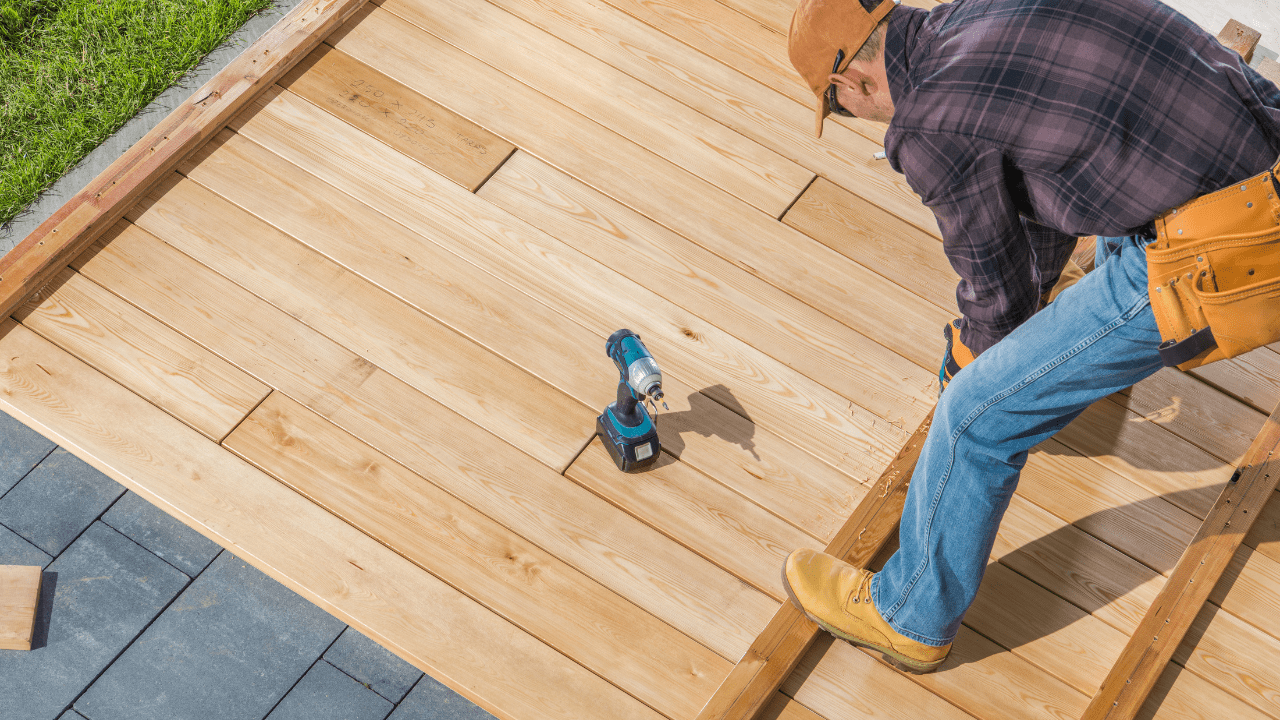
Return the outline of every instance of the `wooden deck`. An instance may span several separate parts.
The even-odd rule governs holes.
[[[813,140],[810,100],[785,58],[791,0],[384,0],[366,5],[147,194],[0,329],[0,406],[501,718],[693,719],[784,600],[778,569],[791,548],[824,546],[934,403],[942,324],[954,316],[954,282],[931,214],[885,162],[873,160],[884,128],[844,119]],[[1169,370],[1100,403],[1033,454],[1001,529],[982,590],[942,671],[907,677],[848,645],[821,639],[768,710],[774,718],[1079,718],[1280,395],[1280,351],[1267,348],[1190,374]],[[1143,718],[1280,718],[1280,504],[1269,505],[1146,704]],[[595,417],[614,395],[617,378],[603,339],[622,326],[638,331],[664,370],[669,410],[657,418],[666,455],[645,474],[620,475],[593,434]]]

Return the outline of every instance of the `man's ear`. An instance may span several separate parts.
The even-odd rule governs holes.
[[[841,74],[830,74],[828,79],[830,83],[837,85],[838,87],[842,86],[848,89],[856,91],[860,91],[860,87],[853,81]]]
[[[829,75],[829,81],[839,87],[843,87],[855,93],[865,96],[873,95],[878,90],[878,85],[871,76],[863,73],[859,73],[857,78],[852,79],[844,75],[836,74]]]

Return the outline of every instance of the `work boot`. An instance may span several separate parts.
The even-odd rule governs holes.
[[[800,549],[791,553],[784,563],[783,582],[792,603],[821,628],[843,640],[881,652],[898,667],[916,673],[926,673],[935,670],[945,659],[951,648],[951,644],[941,647],[927,645],[913,640],[892,629],[875,608],[870,593],[871,571],[857,568],[830,555],[814,550]]]

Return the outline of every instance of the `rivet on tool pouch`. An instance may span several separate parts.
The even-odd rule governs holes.
[[[1270,170],[1221,190],[1197,198],[1155,219],[1157,238],[1147,249],[1149,292],[1153,310],[1163,341],[1159,350],[1165,365],[1187,370],[1221,359],[1230,358],[1280,340],[1280,185],[1276,179],[1280,166],[1279,160]]]

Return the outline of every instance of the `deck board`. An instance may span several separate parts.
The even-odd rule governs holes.
[[[513,145],[446,109],[372,68],[323,44],[281,79],[280,85],[358,126],[382,142],[395,145],[402,152],[474,192],[515,149]]]
[[[616,135],[444,43],[386,11],[375,8],[334,35],[335,46],[417,89],[427,90],[436,101],[484,125],[542,159],[866,335],[925,365],[931,365],[942,344],[938,328],[950,318],[946,313],[792,229]],[[889,306],[898,320],[892,331],[874,319]],[[423,48],[416,52],[405,52],[406,46]]]
[[[412,564],[160,410],[22,326],[8,319],[0,329],[3,358],[0,362],[0,403],[9,411],[70,450],[93,458],[100,469],[220,544],[235,547],[238,554],[268,574],[433,675],[450,680],[458,691],[504,718],[610,717],[654,720],[662,716]]]
[[[380,6],[518,81],[626,138],[775,218],[779,217],[813,178],[812,172],[529,23],[489,3],[457,0],[423,3],[412,0],[388,0]],[[468,32],[473,27],[486,27],[485,33]]]
[[[884,125],[832,118],[821,141],[811,137],[812,102],[785,58],[790,0],[376,0],[349,20],[154,190],[0,334],[10,359],[0,373],[0,404],[501,717],[692,718],[783,601],[777,566],[790,548],[825,544],[935,400],[941,325],[955,315],[955,282],[931,214],[886,162],[873,160]],[[933,676],[907,677],[845,644],[821,639],[767,711],[778,719],[1078,717],[1280,393],[1280,351],[1267,348],[1187,374],[1169,370],[1098,403],[1033,453],[1000,532],[988,574],[947,665]],[[1280,717],[1280,504],[1268,504],[1145,708],[1146,717]],[[603,338],[624,325],[640,332],[663,367],[670,410],[657,415],[665,453],[651,472],[620,475],[593,437],[595,415],[613,398],[617,375],[603,352]],[[106,423],[111,407],[139,420],[136,435]],[[148,452],[172,432],[176,445]]]
[[[877,420],[876,416],[712,325],[666,301],[631,278],[586,258],[563,242],[534,229],[450,183],[419,177],[410,182],[394,166],[405,157],[383,148],[361,147],[374,157],[364,162],[351,162],[354,129],[285,91],[265,103],[237,131],[341,187],[362,188],[368,202],[400,222],[436,226],[438,241],[450,241],[449,249],[591,328],[601,338],[623,325],[640,332],[651,349],[662,354],[668,372],[693,387],[723,396],[725,404],[738,403],[752,420],[856,477],[869,477],[871,468],[886,462],[914,426],[907,406],[906,418],[896,425]],[[319,124],[325,134],[322,139],[305,137]],[[861,455],[843,449],[851,446],[871,450]]]
[[[433,398],[553,468],[562,471],[580,451],[583,445],[582,428],[590,424],[596,412],[465,338],[192,181],[174,178],[126,215],[133,223],[210,269],[229,279],[374,365]],[[495,402],[491,391],[497,378],[506,390],[501,402]],[[537,332],[530,325],[516,331]]]
[[[670,717],[692,716],[731,668],[730,663],[462,502],[277,392],[259,407],[223,444],[229,449],[525,630]]]
[[[421,475],[467,478],[445,488],[453,495],[583,571],[727,658],[739,656],[772,615],[778,604],[575,485],[373,365],[161,243],[136,226],[129,226],[79,265],[81,272],[207,347]],[[440,471],[440,465],[466,468],[461,476]]]
[[[269,388],[174,330],[136,310],[105,289],[66,268],[50,288],[36,296],[14,314],[15,319],[76,356],[90,359],[95,368],[216,442],[222,439],[268,395]]]

